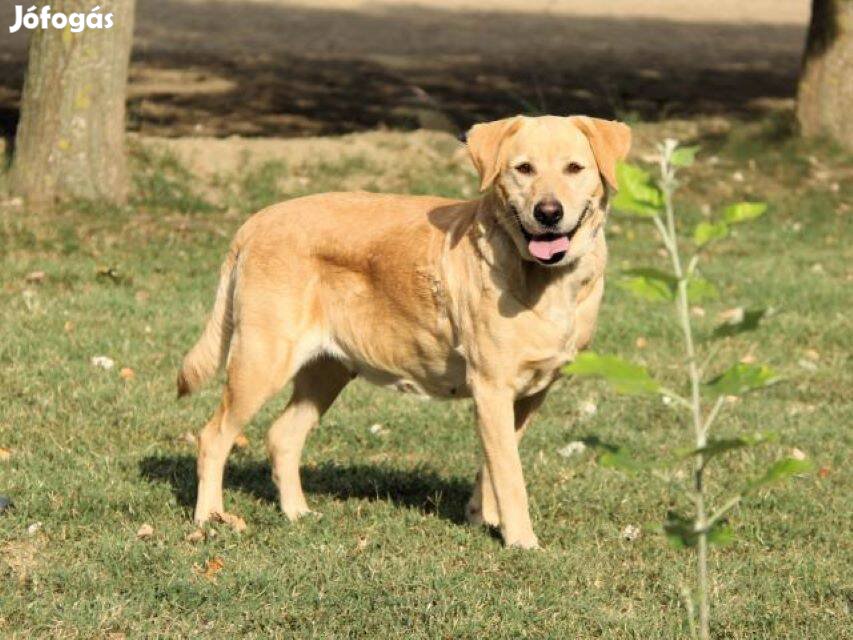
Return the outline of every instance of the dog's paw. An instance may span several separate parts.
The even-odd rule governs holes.
[[[309,517],[309,516],[318,519],[322,518],[322,513],[312,510],[306,506],[299,506],[301,507],[282,508],[282,511],[289,521],[294,522],[302,518]]]
[[[466,506],[465,513],[467,521],[472,525],[499,528],[500,524],[499,514],[495,513],[485,513],[480,505],[469,502]]]
[[[505,546],[508,548],[530,550],[536,550],[541,549],[537,537],[532,533],[528,535],[512,538],[508,538],[505,534],[504,536]]]

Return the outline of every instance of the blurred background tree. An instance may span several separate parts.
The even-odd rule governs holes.
[[[798,90],[797,115],[803,134],[807,136],[825,135],[853,150],[853,0],[813,0],[812,13]]]
[[[114,27],[107,29],[87,29],[73,34],[70,29],[37,29],[30,39],[27,71],[21,102],[20,120],[15,140],[11,179],[12,190],[32,205],[49,207],[58,200],[78,198],[95,199],[118,203],[125,201],[130,188],[125,153],[125,105],[128,68],[132,39],[135,0],[102,0],[99,4],[102,17],[112,12]],[[51,4],[52,13],[88,13],[94,8],[92,2],[81,0],[55,0]]]

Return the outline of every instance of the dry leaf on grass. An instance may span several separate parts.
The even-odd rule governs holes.
[[[137,538],[142,540],[147,539],[153,536],[154,530],[152,526],[147,523],[143,523],[139,528],[136,533]]]
[[[638,539],[641,535],[641,530],[638,526],[629,524],[625,526],[621,532],[621,537],[628,542],[632,542]]]
[[[234,446],[241,449],[248,447],[249,441],[247,437],[243,434],[239,434],[236,438],[234,442]]]
[[[212,519],[217,522],[220,522],[229,526],[237,533],[241,533],[246,530],[247,526],[245,522],[241,517],[228,513],[217,513],[212,514]]]
[[[636,338],[635,344],[637,348],[642,349],[646,348],[647,344],[647,339],[641,336]]]
[[[64,324],[64,331],[67,333],[71,333],[75,328],[75,324],[72,320],[67,320]]]
[[[196,529],[185,536],[185,540],[192,543],[196,543],[202,541],[205,537],[205,532],[201,529]]]
[[[215,580],[217,574],[221,571],[224,566],[224,563],[220,556],[216,556],[209,559],[205,562],[204,568],[198,567],[198,565],[195,566],[195,571],[208,580]]]
[[[120,377],[127,381],[132,380],[135,376],[134,370],[128,367],[125,367],[120,370]]]
[[[93,366],[101,368],[105,370],[111,370],[115,364],[114,360],[107,356],[102,356],[93,356],[91,359],[91,363]]]
[[[12,451],[11,450],[6,448],[0,447],[0,461],[4,462],[10,460],[10,459],[12,455]]]

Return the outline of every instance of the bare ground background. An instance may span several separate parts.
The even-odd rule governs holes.
[[[297,136],[337,134],[383,127],[402,129],[422,127],[454,131],[481,120],[519,112],[586,112],[601,115],[650,119],[726,113],[750,116],[793,99],[810,0],[769,0],[698,2],[615,0],[608,2],[499,0],[492,2],[436,0],[421,3],[287,0],[139,0],[130,89],[130,128],[149,136]],[[14,132],[26,58],[26,38],[20,33],[11,36],[4,25],[12,23],[14,2],[0,2],[0,131],[9,139]]]

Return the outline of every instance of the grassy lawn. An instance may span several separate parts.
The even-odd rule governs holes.
[[[566,460],[556,450],[584,437],[632,447],[651,459],[689,444],[687,430],[661,402],[612,395],[597,381],[560,382],[521,447],[534,521],[545,550],[532,553],[505,550],[495,536],[464,524],[463,512],[479,456],[470,403],[423,402],[356,382],[347,389],[309,441],[302,470],[308,502],[324,516],[291,524],[278,511],[263,444],[265,429],[284,406],[287,393],[271,402],[247,430],[248,446],[233,453],[226,475],[226,507],[249,523],[242,535],[215,524],[216,535],[195,543],[187,541],[195,490],[194,447],[183,434],[198,431],[216,405],[217,384],[184,402],[174,400],[174,370],[201,330],[228,239],[251,210],[284,197],[341,187],[472,195],[473,177],[456,156],[452,138],[417,134],[378,135],[369,154],[345,142],[334,159],[273,160],[197,182],[177,160],[138,142],[134,154],[136,187],[133,205],[118,210],[81,204],[52,215],[24,211],[13,202],[1,205],[0,446],[12,452],[0,465],[0,492],[15,502],[0,518],[0,636],[12,638],[230,637],[499,638],[671,638],[686,633],[680,588],[692,582],[691,556],[671,548],[650,528],[684,500],[675,489],[677,475],[629,474],[598,466],[593,448]],[[723,301],[706,304],[698,326],[708,336],[720,311],[735,306],[772,308],[761,330],[725,341],[717,368],[750,354],[776,368],[785,381],[727,408],[717,432],[721,436],[770,429],[779,433],[778,442],[730,456],[712,471],[710,490],[717,495],[798,446],[822,471],[753,496],[733,518],[736,542],[712,553],[714,632],[718,638],[851,638],[851,481],[853,245],[849,224],[853,191],[850,159],[829,148],[806,146],[788,139],[785,122],[696,127],[675,123],[638,126],[637,159],[649,151],[649,141],[675,131],[704,144],[697,166],[686,175],[681,210],[691,221],[734,199],[767,199],[769,215],[718,246],[703,272],[723,290]],[[680,346],[670,310],[642,303],[612,285],[607,293],[595,349],[637,360],[674,386]],[[615,217],[610,224],[611,275],[630,265],[666,265],[649,225]],[[619,534],[627,524],[643,527],[640,538],[629,543]],[[116,361],[111,371],[89,363],[98,354]],[[153,537],[140,541],[135,534],[144,522],[154,527]]]

